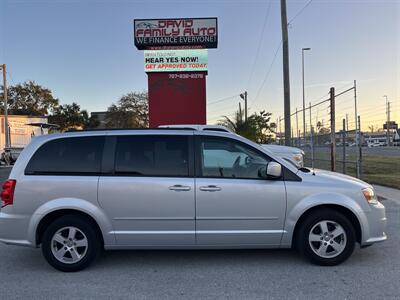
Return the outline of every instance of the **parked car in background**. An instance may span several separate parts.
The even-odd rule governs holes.
[[[103,249],[210,249],[233,248],[296,248],[313,263],[321,265],[336,265],[347,259],[353,252],[356,242],[363,248],[386,239],[385,229],[386,223],[385,208],[378,200],[372,186],[355,178],[331,172],[298,168],[265,148],[242,137],[216,129],[198,130],[191,128],[85,131],[38,136],[22,151],[2,189],[0,217],[0,241],[9,244],[39,247],[49,264],[62,271],[78,271],[88,266]]]
[[[304,167],[304,156],[305,154],[303,150],[295,147],[285,146],[281,145],[265,144],[260,145],[265,149],[269,150],[280,157],[292,163],[297,167],[299,168]]]
[[[304,166],[304,155],[305,155],[304,151],[298,148],[294,147],[278,145],[268,144],[262,144],[261,146],[266,149],[272,152],[282,158],[292,163],[297,167],[300,168]],[[230,133],[234,134],[230,130],[223,126],[219,125],[163,125],[158,128],[188,128],[198,130],[210,131],[210,130],[214,131],[218,131]]]
[[[386,143],[385,142],[381,142],[376,140],[372,141],[367,141],[367,145],[369,148],[376,147],[381,147],[386,146]]]
[[[4,148],[4,151],[1,153],[0,158],[0,162],[8,165],[13,164],[14,164],[23,149],[23,147],[10,147],[8,148]]]

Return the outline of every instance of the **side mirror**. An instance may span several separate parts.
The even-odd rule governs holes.
[[[267,177],[274,178],[278,178],[282,176],[282,166],[278,163],[273,161],[268,163],[266,173]]]

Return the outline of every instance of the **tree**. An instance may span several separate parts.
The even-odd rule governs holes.
[[[25,81],[27,82],[17,84],[8,88],[8,106],[10,114],[23,115],[30,115],[34,116],[43,115],[47,115],[57,107],[59,103],[58,99],[54,98],[50,89],[48,89],[37,84],[33,81]],[[0,112],[4,113],[3,106],[4,108],[3,100],[1,100],[1,105]],[[1,98],[4,99],[3,94]]]
[[[113,104],[108,108],[106,120],[106,127],[111,128],[137,128],[148,127],[148,92],[132,92],[122,96],[116,104]]]
[[[72,104],[60,105],[55,108],[53,114],[49,118],[49,123],[55,124],[61,126],[58,128],[62,131],[69,129],[88,129],[97,127],[99,124],[98,119],[89,117],[88,113],[85,109],[81,111],[80,107],[77,103],[73,102]]]
[[[263,111],[250,115],[246,121],[243,113],[241,109],[235,113],[233,120],[226,116],[224,116],[222,120],[220,120],[218,124],[226,127],[230,130],[251,140],[260,144],[269,143],[273,140],[273,133],[275,133],[276,127],[276,123],[270,123],[271,113]]]
[[[330,129],[323,126],[323,124],[319,121],[318,121],[316,126],[317,128],[316,140],[316,144],[323,144],[330,141],[331,139],[330,133],[331,133]]]
[[[83,118],[83,129],[93,129],[99,127],[100,123],[100,122],[97,117],[97,116],[89,116],[88,112],[86,110],[82,110],[81,113],[81,114]]]
[[[322,121],[318,121],[316,126],[319,133],[320,130],[323,126],[324,125],[320,122]]]

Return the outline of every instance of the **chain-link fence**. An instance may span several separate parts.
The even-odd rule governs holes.
[[[303,149],[305,153],[305,166],[335,171],[357,177],[372,183],[400,187],[400,147],[381,147],[389,146],[386,140],[390,141],[395,139],[395,132],[377,132],[377,136],[369,132],[362,132],[362,116],[367,115],[366,119],[371,119],[371,109],[358,111],[357,88],[355,80],[353,85],[342,88],[336,91],[334,87],[325,95],[313,103],[307,103],[305,110],[297,108],[291,115],[292,145]],[[384,124],[380,105],[376,105],[376,115],[382,117],[377,122]],[[282,131],[278,131],[277,138],[281,137],[280,144],[284,144]],[[364,128],[371,127],[370,121]],[[284,120],[280,118],[279,123]]]
[[[291,135],[292,137],[291,144],[304,150],[305,154],[305,165],[311,167],[332,170],[359,177],[359,179],[362,175],[362,153],[361,148],[362,144],[359,124],[360,119],[357,115],[357,100],[356,81],[353,85],[343,88],[339,91],[335,91],[332,87],[328,93],[312,103],[306,104],[305,109],[301,109],[297,108],[291,115]],[[276,136],[283,137],[283,133],[281,132]],[[284,144],[284,140],[280,139],[280,144]],[[279,118],[279,123],[284,120]]]

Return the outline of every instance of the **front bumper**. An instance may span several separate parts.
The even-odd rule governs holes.
[[[28,246],[33,246],[31,241],[29,241],[28,236],[29,218],[24,215],[19,215],[7,213],[2,210],[0,213],[0,242],[8,244]]]
[[[379,202],[377,204],[371,205],[371,210],[365,213],[366,218],[367,220],[367,224],[364,224],[364,229],[361,246],[367,246],[371,245],[375,243],[384,241],[387,239],[386,230],[387,221],[386,216],[385,209],[384,205]]]

